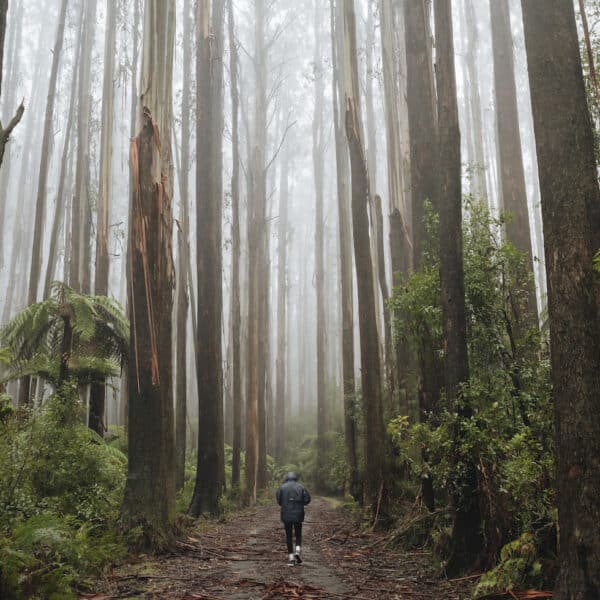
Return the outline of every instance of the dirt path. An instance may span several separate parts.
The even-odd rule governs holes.
[[[303,533],[303,565],[290,567],[286,563],[285,537],[276,506],[259,507],[247,512],[228,523],[207,525],[196,534],[179,543],[177,553],[149,561],[146,556],[118,568],[99,586],[97,593],[83,598],[110,598],[230,600],[271,600],[292,598],[334,600],[346,599],[409,600],[462,600],[470,597],[465,582],[452,583],[441,580],[432,573],[428,553],[403,554],[393,550],[386,550],[377,535],[356,533],[345,513],[322,498],[315,498],[307,510],[307,517]]]

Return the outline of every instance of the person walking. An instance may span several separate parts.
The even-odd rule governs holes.
[[[276,499],[281,508],[281,519],[285,528],[288,553],[288,566],[302,563],[301,555],[302,529],[305,513],[304,507],[310,503],[311,499],[310,495],[306,488],[298,482],[298,478],[295,473],[291,472],[286,475],[285,481],[276,493]],[[294,551],[293,534],[295,534],[295,553]]]

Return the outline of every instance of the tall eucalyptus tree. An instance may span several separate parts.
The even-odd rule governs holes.
[[[383,397],[378,334],[376,322],[376,308],[372,261],[369,234],[368,206],[369,200],[369,178],[363,140],[359,83],[354,0],[344,0],[343,4],[345,100],[346,110],[345,121],[350,157],[352,184],[352,209],[354,249],[358,291],[362,389],[365,421],[364,452],[365,460],[364,500],[374,519],[386,516],[388,493],[385,472],[386,451],[385,430],[383,418]]]
[[[187,355],[189,302],[188,279],[190,244],[189,191],[191,117],[191,78],[193,43],[192,29],[191,0],[185,0],[183,6],[183,84],[181,106],[181,157],[179,178],[180,182],[180,227],[178,231],[178,265],[176,298],[177,326],[176,363],[177,367],[175,387],[176,409],[175,419],[176,435],[176,486],[179,490],[184,484],[186,448],[187,414]]]
[[[198,297],[197,363],[199,414],[197,475],[189,513],[196,517],[203,513],[217,514],[219,510],[219,499],[224,487],[224,433],[223,410],[222,333],[222,194],[223,88],[224,5],[222,0],[200,0],[197,4],[196,24],[197,32],[197,53],[196,76],[197,87],[196,156],[197,163],[196,180],[197,210],[196,214]]]
[[[34,225],[31,265],[29,276],[28,305],[36,302],[40,280],[44,231],[44,223],[46,208],[47,184],[54,138],[54,111],[59,70],[64,42],[66,21],[67,17],[68,0],[62,0],[58,21],[49,83],[42,138],[42,148],[41,152]]]
[[[90,165],[89,161],[90,143],[90,128],[92,104],[91,92],[92,80],[91,68],[92,58],[92,51],[96,26],[96,16],[97,0],[88,0],[85,4],[81,57],[79,65],[78,84],[77,154],[75,192],[71,212],[71,238],[69,281],[71,286],[78,291],[86,293],[91,292],[90,272],[91,236]]]
[[[96,234],[96,245],[95,294],[107,296],[109,291],[109,271],[110,267],[109,248],[109,224],[110,214],[112,177],[114,101],[114,87],[116,52],[117,7],[116,0],[106,0],[106,15],[104,61],[104,76],[103,87],[99,198]],[[89,427],[103,437],[106,428],[105,419],[106,389],[105,382],[94,382],[90,389],[89,420]]]
[[[324,488],[323,476],[327,446],[326,437],[327,429],[326,348],[325,275],[324,236],[324,188],[325,162],[324,158],[326,138],[326,132],[324,124],[324,83],[322,57],[321,26],[322,17],[320,9],[321,2],[315,0],[314,13],[314,30],[315,38],[313,64],[314,90],[314,109],[312,127],[312,152],[315,192],[315,272],[317,316],[316,325],[317,352],[315,357],[317,376],[317,472],[316,485],[319,490]]]
[[[359,492],[356,440],[355,396],[356,392],[354,368],[354,321],[352,238],[352,227],[349,189],[350,181],[347,142],[342,117],[345,113],[344,76],[343,7],[339,3],[337,9],[334,5],[334,0],[330,0],[330,18],[332,65],[333,67],[332,90],[336,163],[336,176],[339,237],[342,331],[342,378],[344,401],[344,432],[346,467],[345,490],[358,500]]]
[[[231,185],[232,207],[232,275],[231,292],[232,354],[233,362],[232,366],[233,424],[232,487],[240,485],[240,464],[242,437],[242,399],[241,342],[240,265],[240,155],[239,128],[239,99],[238,76],[239,62],[237,42],[235,36],[235,26],[233,4],[233,0],[227,0],[230,65],[231,118],[232,146],[232,174]]]
[[[560,0],[522,0],[525,38],[538,161],[545,245],[554,411],[556,432],[556,478],[560,571],[554,596],[560,600],[572,600],[597,597],[600,587],[600,530],[597,525],[600,512],[600,414],[598,410],[598,391],[600,387],[600,318],[598,275],[593,272],[593,259],[600,247],[600,193],[597,176],[594,136],[582,72],[578,35],[573,3]]]
[[[141,528],[145,545],[152,547],[162,546],[170,539],[175,499],[174,430],[171,338],[174,273],[172,251],[172,189],[173,175],[171,152],[172,101],[172,80],[175,38],[175,0],[145,0],[142,49],[141,90],[138,112],[138,136],[132,141],[131,152],[133,179],[129,233],[129,289],[128,308],[131,324],[131,354],[128,372],[128,446],[129,450],[128,473],[122,510],[122,522],[125,529]]]
[[[429,241],[426,223],[426,206],[428,201],[435,211],[439,209],[438,189],[436,180],[437,170],[437,115],[434,92],[432,55],[429,31],[429,4],[423,0],[415,0],[404,4],[407,75],[407,98],[410,144],[410,185],[412,204],[413,268],[418,269],[423,266]],[[434,343],[434,334],[425,326],[417,351],[419,366],[419,407],[421,420],[427,420],[430,413],[437,410],[443,381],[441,364]],[[434,507],[433,485],[429,475],[425,474],[422,481],[424,502],[431,511]]]
[[[490,0],[490,7],[494,69],[495,110],[497,123],[498,167],[500,182],[501,207],[511,215],[506,224],[506,234],[509,241],[527,256],[527,266],[532,276],[527,305],[528,315],[517,315],[520,321],[537,324],[537,307],[533,276],[534,268],[526,187],[523,160],[522,144],[519,127],[519,119],[514,64],[513,40],[510,19],[510,7],[509,0]]]
[[[435,0],[435,9],[437,105],[438,109],[439,195],[440,200],[439,209],[440,252],[440,281],[444,346],[444,377],[446,400],[460,416],[466,419],[472,417],[472,410],[462,393],[461,386],[469,381],[469,361],[467,345],[467,328],[462,241],[462,185],[460,132],[456,85],[452,14],[452,0]],[[451,554],[447,567],[449,573],[457,573],[474,565],[483,547],[478,491],[477,466],[474,457],[470,457],[463,464],[451,486],[451,496],[454,518],[451,542]],[[458,425],[454,433],[457,444],[464,433]]]

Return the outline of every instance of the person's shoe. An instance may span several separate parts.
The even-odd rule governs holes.
[[[296,560],[295,559],[294,554],[289,554],[287,565],[289,566],[293,566],[296,564]]]
[[[301,545],[300,547],[299,545],[295,547],[295,562],[298,564],[302,564],[301,553]]]

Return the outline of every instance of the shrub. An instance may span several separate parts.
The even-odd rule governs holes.
[[[72,585],[90,574],[96,573],[107,563],[116,559],[123,550],[113,531],[119,512],[125,481],[126,457],[119,449],[107,443],[81,423],[76,389],[66,385],[41,408],[31,411],[26,419],[9,418],[0,423],[0,581],[3,597],[13,597],[72,598]]]
[[[501,237],[505,217],[494,218],[483,204],[467,197],[465,208],[467,216],[463,226],[466,310],[470,379],[462,388],[460,400],[470,411],[460,411],[458,405],[449,405],[443,396],[432,417],[423,423],[413,425],[403,417],[392,419],[387,429],[393,441],[397,465],[416,482],[426,473],[432,476],[438,504],[469,498],[470,489],[461,489],[468,469],[474,461],[477,472],[479,505],[482,513],[486,555],[481,557],[481,566],[493,565],[501,554],[501,562],[507,569],[509,550],[500,550],[507,543],[524,534],[552,528],[555,517],[553,500],[554,440],[549,358],[546,345],[537,327],[531,326],[526,314],[530,279],[525,256]],[[427,218],[431,242],[421,269],[412,275],[396,289],[391,303],[397,320],[396,330],[410,341],[417,356],[424,343],[431,345],[439,356],[443,356],[437,240],[437,217],[430,211]],[[430,532],[441,548],[447,546],[448,531],[438,530]],[[543,550],[551,552],[551,543]]]
[[[31,517],[18,524],[11,536],[0,540],[0,560],[1,568],[0,589],[7,598],[46,598],[60,600],[77,597],[73,590],[74,584],[81,582],[83,574],[89,575],[98,573],[104,565],[116,559],[124,553],[124,547],[112,532],[104,530],[99,530],[72,517],[61,517],[48,512]]]
[[[475,598],[486,597],[492,594],[504,594],[514,589],[530,587],[541,587],[542,579],[542,564],[539,559],[534,537],[532,533],[526,532],[516,540],[509,543],[502,548],[498,565],[493,569],[483,575],[476,588],[475,593]]]

